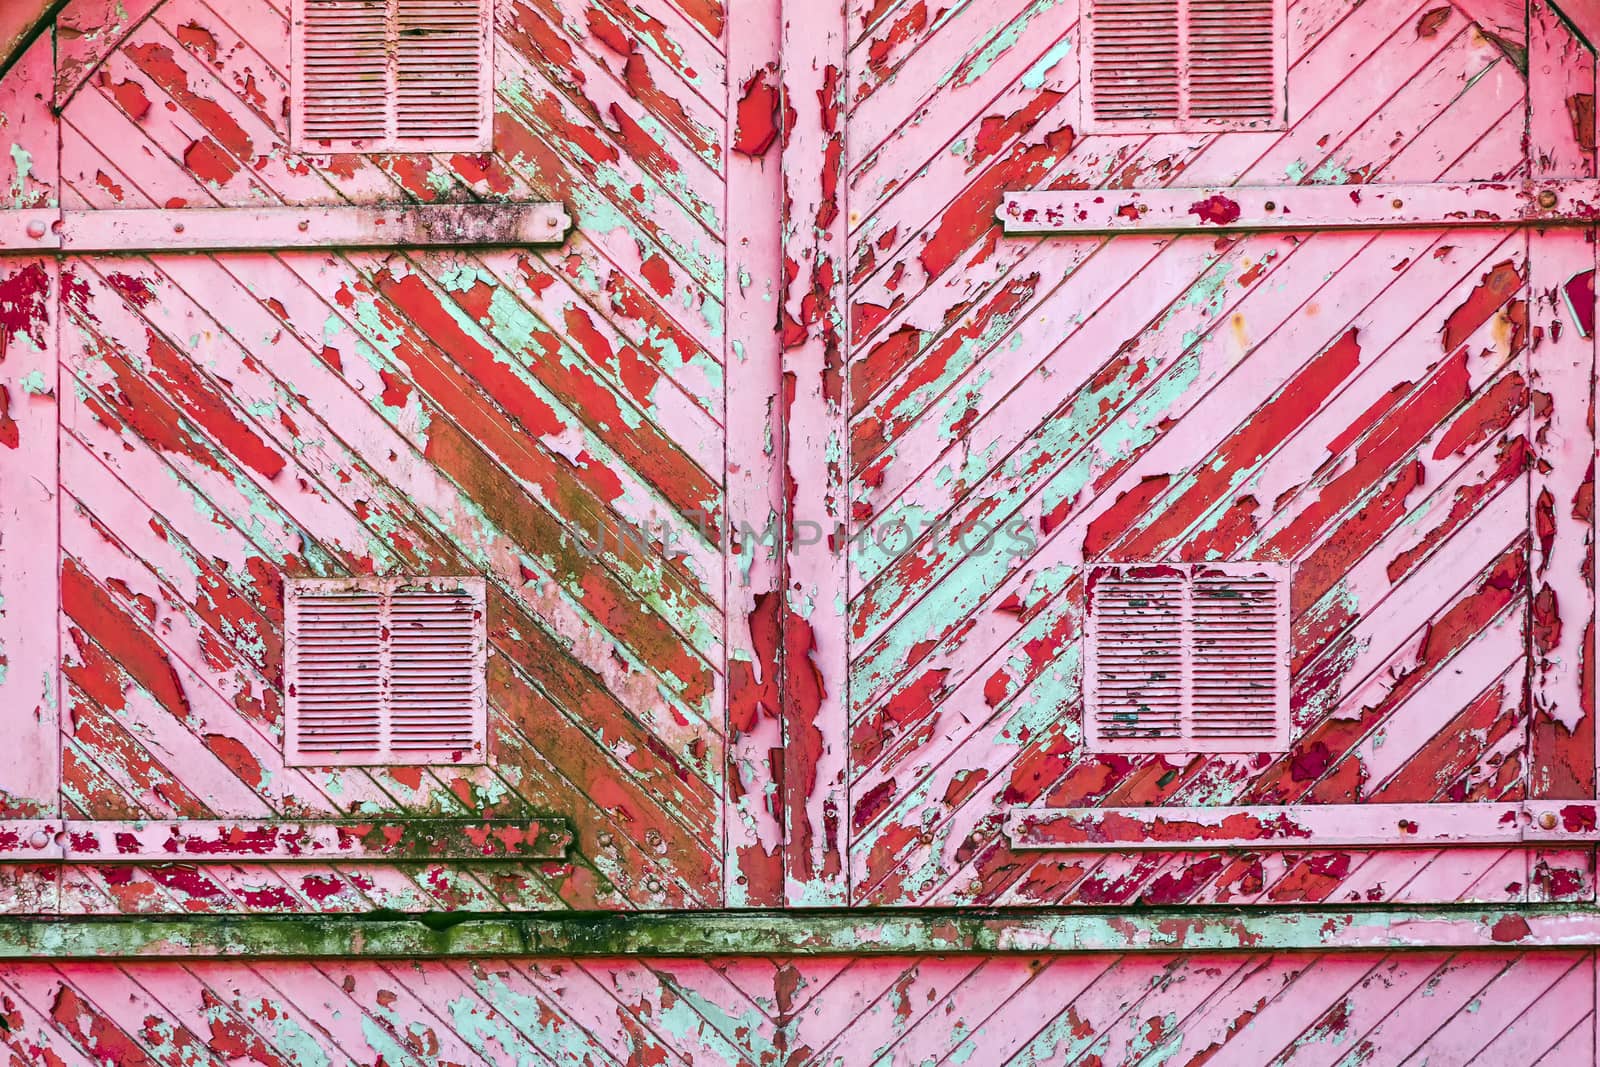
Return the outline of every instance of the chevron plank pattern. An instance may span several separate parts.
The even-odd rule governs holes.
[[[1182,237],[1003,237],[993,217],[1004,189],[1502,180],[1523,174],[1526,84],[1511,57],[1454,9],[1396,1],[1289,5],[1291,122],[1287,131],[1081,136],[1075,4],[1035,0],[940,6],[885,0],[852,6],[849,145],[852,509],[861,527],[900,534],[853,541],[849,587],[853,895],[859,903],[1178,903],[1417,897],[1523,899],[1531,876],[1523,857],[1492,849],[1325,856],[1080,855],[1065,862],[1012,851],[999,826],[1007,807],[1457,801],[1526,796],[1529,469],[1539,446],[1530,435],[1528,238],[1507,229]],[[1084,561],[1199,561],[1261,558],[1292,562],[1292,750],[1280,755],[1167,757],[1086,752],[1079,691]]]
[[[476,963],[375,963],[371,962],[9,965],[0,970],[0,1042],[14,1064],[84,1065],[385,1065],[389,1067],[499,1067],[506,1064],[697,1065],[1018,1064],[1171,1064],[1501,1063],[1578,1065],[1595,1063],[1593,953],[1408,953],[1335,955],[963,957],[663,960],[501,960]]]
[[[69,818],[292,817],[347,814],[554,815],[570,820],[579,838],[570,862],[508,869],[436,864],[403,869],[129,868],[75,872],[62,902],[74,911],[693,906],[720,901],[724,708],[723,581],[725,62],[721,7],[707,0],[639,4],[506,0],[496,6],[495,154],[300,158],[287,150],[288,0],[167,0],[112,50],[63,109],[62,198],[69,207],[113,208],[564,200],[584,225],[560,250],[141,256],[69,260],[65,267],[62,433],[63,789]],[[322,769],[283,766],[283,579],[371,574],[489,575],[490,767]]]

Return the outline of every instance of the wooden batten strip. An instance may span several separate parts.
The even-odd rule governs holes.
[[[1078,953],[1344,951],[1416,949],[1559,949],[1600,945],[1600,914],[1592,906],[1568,904],[1558,907],[1428,906],[1242,910],[1237,908],[1049,910],[909,909],[899,914],[880,910],[531,914],[513,917],[453,915],[447,925],[419,919],[318,915],[312,923],[302,916],[58,917],[45,924],[32,919],[0,918],[0,959],[212,959],[241,956],[282,959],[584,957],[810,956],[817,955],[887,956],[914,953]]]
[[[513,204],[468,204],[447,206],[92,210],[35,210],[0,211],[0,253],[38,254],[42,251],[112,254],[349,248],[520,247],[562,244],[573,226],[572,218],[561,203],[538,202]]]
[[[1585,843],[1600,840],[1595,802],[1547,801],[1522,803],[1360,804],[1191,808],[1011,808],[1004,827],[1014,849],[1025,851],[1154,851],[1238,849],[1277,851],[1315,849],[1470,846],[1515,846],[1531,842]]]
[[[1402,227],[1439,228],[1593,225],[1600,217],[1600,180],[1577,179],[1518,183],[1499,182],[1281,186],[1015,191],[1005,194],[997,214],[1008,236],[1091,235],[1097,234],[1379,229]]]
[[[62,861],[70,863],[336,861],[546,860],[565,859],[573,834],[561,819],[513,820],[412,819],[401,822],[359,821],[304,821],[157,820],[141,821],[38,820],[0,822],[0,863]]]

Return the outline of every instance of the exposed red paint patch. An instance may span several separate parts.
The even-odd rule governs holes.
[[[587,24],[590,35],[613,51],[622,56],[629,56],[633,50],[632,42],[626,33],[605,12],[591,7],[586,13]]]
[[[1562,290],[1581,335],[1586,338],[1594,336],[1596,311],[1595,271],[1589,270],[1576,275],[1563,285]]]
[[[394,408],[403,408],[407,405],[412,389],[411,384],[400,376],[386,370],[380,370],[379,375],[384,387],[381,393],[381,399],[384,404]]]
[[[735,135],[731,147],[734,152],[752,158],[762,157],[778,139],[780,95],[776,86],[770,83],[770,70],[763,68],[745,82],[737,107]]]
[[[1507,943],[1520,941],[1527,937],[1531,934],[1531,929],[1525,918],[1519,915],[1509,914],[1498,919],[1491,929],[1491,936],[1496,942]]]
[[[919,259],[929,279],[942,275],[971,249],[974,262],[986,258],[984,250],[998,240],[1000,225],[995,217],[1006,189],[1029,187],[1041,178],[1055,162],[1071,151],[1077,137],[1071,127],[1063,127],[1046,134],[1043,144],[1018,144],[963,190],[941,216],[938,225],[919,254]]]
[[[179,719],[187,719],[190,713],[189,703],[175,665],[164,650],[133,615],[129,614],[83,571],[76,560],[69,557],[61,564],[61,609],[104,649],[121,669]],[[117,705],[121,702],[119,694],[109,699]]]
[[[47,301],[50,290],[49,276],[43,264],[35,262],[5,275],[0,281],[0,363],[5,362],[12,340],[19,336],[27,337],[35,347],[43,349],[45,342],[45,330],[49,320]]]
[[[1035,96],[1022,107],[1005,116],[985,116],[973,141],[970,163],[976,165],[996,154],[1010,141],[1031,131],[1045,115],[1065,98],[1065,94],[1053,91],[1044,91]]]
[[[71,984],[61,984],[57,990],[50,1008],[50,1018],[99,1062],[124,1067],[156,1067],[156,1063],[143,1051],[138,1042],[97,1009],[94,1005],[82,998]]]
[[[218,443],[236,458],[269,479],[276,478],[286,465],[286,459],[255,431],[251,425],[239,417],[232,405],[217,393],[212,384],[201,377],[193,361],[148,328],[146,352],[152,363],[150,377],[183,403],[188,416],[207,430]]]
[[[136,122],[144,118],[150,110],[150,101],[141,83],[130,80],[125,80],[113,83],[102,77],[101,84],[107,89],[117,106],[127,115]]]
[[[1152,503],[1165,491],[1171,480],[1170,474],[1148,475],[1135,487],[1119,495],[1114,503],[1088,524],[1083,546],[1084,559],[1099,559],[1107,548],[1124,535],[1130,522],[1147,511]]]
[[[926,29],[928,22],[928,10],[925,0],[916,0],[886,27],[880,27],[871,40],[867,50],[867,68],[874,76],[871,80],[864,79],[853,99],[857,104],[869,95],[873,84],[882,81],[895,66],[894,61],[903,47]]]
[[[1192,204],[1188,212],[1197,216],[1201,221],[1221,225],[1232,223],[1241,216],[1241,209],[1238,203],[1224,196],[1217,194]]]
[[[1575,141],[1581,149],[1587,152],[1596,151],[1596,108],[1595,95],[1591,93],[1572,94],[1567,99],[1567,109],[1571,122]]]
[[[239,160],[250,160],[255,154],[252,140],[225,105],[190,89],[187,73],[169,48],[164,45],[149,43],[126,48],[125,52],[155,84],[169,95],[175,104],[193,116],[222,149]]]
[[[1441,27],[1450,19],[1452,9],[1447,5],[1432,9],[1424,13],[1419,17],[1415,30],[1417,38],[1426,39],[1436,37]]]
[[[1471,292],[1465,301],[1449,315],[1442,333],[1442,347],[1447,352],[1453,352],[1463,343],[1521,288],[1525,279],[1512,261],[1507,260],[1494,265]]]
[[[234,737],[217,733],[207,733],[203,739],[207,747],[224,763],[233,774],[253,789],[260,790],[268,784],[268,777],[263,770],[259,759],[248,744]]]
[[[177,40],[190,51],[201,54],[213,63],[217,63],[219,47],[216,37],[208,30],[192,20],[179,26],[176,32]]]
[[[142,309],[150,305],[156,297],[144,279],[116,272],[110,272],[105,275],[106,282],[129,303],[137,308]]]
[[[17,449],[20,444],[20,432],[17,424],[11,415],[10,405],[11,399],[8,388],[0,383],[0,445],[10,449]]]
[[[191,143],[185,151],[183,158],[185,167],[199,179],[219,185],[225,184],[239,173],[240,163],[231,157],[208,137]]]
[[[662,297],[670,297],[676,288],[670,265],[663,257],[653,254],[641,264],[641,274],[655,292]]]

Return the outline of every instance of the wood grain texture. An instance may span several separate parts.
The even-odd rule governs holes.
[[[1594,978],[1592,951],[1026,957],[921,957],[669,960],[652,958],[420,963],[366,961],[10,964],[0,968],[0,1040],[14,1062],[71,1065],[384,1063],[419,1067],[548,1063],[758,1065],[984,1063],[1313,1064],[1402,1061],[1412,1054],[1431,1063],[1593,1064]]]
[[[1014,850],[1001,831],[1007,808],[1467,801],[1525,798],[1531,739],[1523,677],[1533,641],[1553,642],[1535,698],[1570,710],[1577,766],[1589,765],[1585,621],[1564,626],[1549,616],[1589,619],[1592,343],[1572,329],[1538,331],[1539,276],[1553,293],[1585,266],[1563,272],[1555,249],[1483,219],[1463,230],[1389,228],[1362,204],[1365,186],[1585,178],[1593,162],[1527,158],[1521,132],[1536,114],[1542,141],[1579,144],[1587,51],[1544,60],[1565,30],[1539,30],[1533,55],[1576,82],[1534,94],[1505,51],[1449,6],[1292,4],[1287,131],[1112,137],[1081,134],[1073,4],[959,6],[918,23],[911,3],[861,14],[866,51],[894,36],[892,67],[854,84],[849,115],[851,565],[849,569],[852,897],[861,904],[1271,902],[1544,892],[1582,899],[1592,890],[1572,858],[1522,871],[1523,855],[1486,848],[1272,856],[1150,854],[1047,857]],[[1085,564],[1277,559],[1293,566],[1292,745],[1285,755],[1163,756],[1085,752],[1080,687]],[[1231,201],[1194,192],[1239,186],[1285,188],[1251,210],[1291,210],[1302,186],[1365,217],[1359,230],[1164,236],[1135,225],[1111,235],[1005,235],[996,214],[1008,192],[1085,201],[1071,223],[1144,196],[1231,225]],[[1559,401],[1544,403],[1529,383],[1567,376]],[[1574,228],[1564,239],[1593,259],[1587,234]],[[1570,795],[1591,797],[1594,782],[1580,771]]]
[[[408,857],[402,862],[73,863],[20,876],[6,907],[80,915],[869,907],[1565,903],[1594,899],[1593,494],[1594,266],[1594,141],[1595,55],[1546,1],[1295,0],[1287,5],[1288,128],[1108,135],[1083,126],[1080,5],[1070,1],[499,0],[493,152],[306,156],[291,150],[289,5],[282,0],[71,1],[55,28],[0,84],[0,286],[0,722],[34,754],[0,776],[6,818],[90,822],[544,819],[573,828],[571,854],[504,863]],[[489,760],[481,766],[302,768],[283,759],[284,580],[375,574],[487,579]],[[1238,753],[1088,751],[1081,720],[1085,576],[1090,566],[1224,562],[1289,569],[1289,744]],[[1264,847],[1253,829],[1210,848],[1096,838],[1098,813],[1157,808],[1230,817],[1365,805],[1382,812],[1465,804],[1557,822],[1542,835],[1419,833],[1398,823],[1324,847]],[[1005,827],[1019,809],[1069,812],[1085,829],[1070,851],[1019,847]],[[1054,204],[1065,223],[1006,226],[1006,202]]]
[[[268,818],[386,812],[416,817],[549,816],[570,821],[579,841],[568,861],[484,867],[451,862],[371,870],[86,870],[72,877],[69,910],[453,908],[704,906],[723,899],[725,478],[727,106],[721,36],[706,38],[679,7],[506,2],[497,6],[495,153],[300,157],[287,147],[288,5],[172,0],[136,17],[93,61],[63,110],[63,202],[89,213],[154,209],[193,239],[183,212],[199,208],[309,211],[334,210],[413,204],[467,219],[478,205],[564,204],[585,225],[567,241],[519,237],[404,253],[374,225],[375,250],[231,252],[71,257],[66,266],[61,544],[66,723],[61,780],[66,806],[76,817]],[[282,755],[283,579],[378,573],[488,577],[490,765],[330,770],[286,767]]]

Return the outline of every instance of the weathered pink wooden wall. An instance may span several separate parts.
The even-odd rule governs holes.
[[[90,254],[10,264],[17,485],[7,516],[36,549],[59,523],[60,583],[15,550],[13,606],[60,602],[60,699],[50,634],[9,608],[12,712],[50,745],[15,784],[12,814],[83,820],[543,815],[573,822],[571,863],[395,876],[392,903],[610,907],[806,903],[1162,903],[1339,897],[1508,900],[1591,895],[1587,855],[1500,848],[1234,856],[1203,852],[1057,856],[1011,845],[1003,827],[1015,809],[1592,800],[1589,463],[1592,326],[1569,319],[1570,284],[1594,269],[1587,231],[1500,226],[1189,236],[1003,236],[997,213],[1006,192],[1060,189],[1493,182],[1593,177],[1593,57],[1545,7],[1513,41],[1451,7],[1294,5],[1287,132],[1079,136],[1069,4],[853,10],[748,8],[729,24],[707,12],[505,3],[498,8],[496,150],[488,155],[299,158],[285,147],[287,17],[282,4],[170,0],[97,34],[87,0],[64,12],[52,91],[46,40],[6,80],[21,158],[13,204],[82,213],[143,208],[155,233],[194,208],[562,200],[578,225],[557,248]],[[1293,749],[1282,756],[1169,758],[1087,752],[1078,719],[1083,562],[1217,557],[1294,561]],[[491,576],[491,766],[310,771],[282,766],[282,579],[398,572]],[[65,910],[224,906],[328,907],[367,896],[336,870],[106,874],[89,864],[58,886]],[[1026,532],[1026,548],[965,553],[959,539],[981,526]],[[920,530],[898,555],[850,532]],[[791,524],[782,547],[752,536],[777,515]]]
[[[1594,269],[1595,90],[1592,7],[1471,0],[1296,0],[1288,5],[1287,130],[1108,136],[1082,133],[1079,5],[1072,1],[498,0],[492,153],[303,157],[288,149],[289,0],[72,0],[0,85],[0,562],[0,822],[0,911],[57,916],[686,910],[800,907],[1593,905],[1597,805],[1593,661]],[[965,1062],[1390,1062],[1595,1062],[1593,950],[1133,955],[491,962],[29,963],[0,968],[0,1033],[15,1062],[465,1062]],[[1292,746],[1283,754],[1170,756],[1087,751],[1080,684],[1085,562],[1217,559],[1292,562]],[[285,578],[481,574],[489,579],[490,764],[483,767],[292,769],[282,759]],[[1412,201],[1403,225],[1170,233],[1006,232],[1006,194],[1191,190],[1215,224],[1236,187],[1336,187]],[[389,854],[284,860],[282,840],[227,828],[337,820],[398,828],[425,819],[535,821],[571,830],[550,853],[513,862]],[[574,220],[563,242],[531,246],[508,227],[459,247],[310,247],[349,205],[445,205],[460,213],[559,201]],[[195,209],[304,208],[303,229],[256,220],[259,250],[189,251]],[[131,209],[133,251],[73,251],[74,229]],[[192,820],[232,847],[162,862],[162,836]],[[972,529],[1024,531],[1025,548],[967,551]],[[1463,225],[1466,182],[1501,198]],[[878,551],[862,532],[914,530],[903,551]]]
[[[1594,1062],[1592,952],[1549,953],[1160,956],[817,958],[788,962],[752,958],[650,961],[607,959],[453,963],[81,964],[65,970],[26,963],[0,968],[0,1041],[17,1064],[258,1064],[264,1067],[342,1063],[399,1065],[618,1064],[770,1065],[933,1064],[1373,1064],[1386,1063],[1572,1065]]]
[[[585,222],[556,250],[120,256],[64,260],[59,331],[61,378],[48,368],[21,435],[42,475],[58,464],[61,532],[61,814],[70,820],[555,815],[571,821],[578,839],[568,863],[506,868],[436,865],[409,871],[251,868],[78,870],[60,886],[62,909],[85,910],[703,906],[721,901],[724,756],[723,522],[725,87],[721,16],[708,11],[567,10],[555,3],[499,5],[495,154],[299,160],[285,148],[289,5],[259,0],[215,6],[180,0],[104,25],[105,4],[68,5],[58,74],[60,187],[51,189],[57,150],[40,142],[30,180],[70,210],[561,200]],[[492,575],[492,767],[318,771],[286,768],[281,758],[282,578],[391,572]],[[11,647],[14,686],[37,685],[52,650]],[[12,75],[7,86],[48,95],[49,44],[41,44],[43,70]],[[666,533],[671,546],[618,546],[624,523]],[[7,589],[12,612],[53,600],[44,587]],[[14,640],[55,643],[31,617]],[[599,561],[585,558],[587,544],[608,533]],[[59,453],[47,442],[59,407]]]

